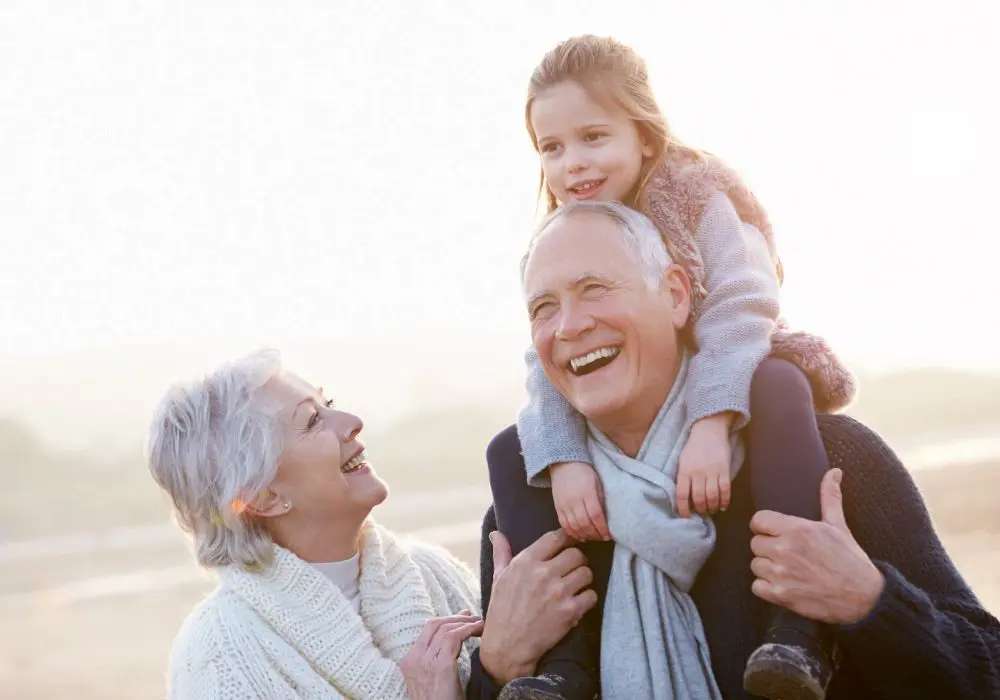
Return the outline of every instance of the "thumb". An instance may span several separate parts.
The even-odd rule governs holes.
[[[825,474],[821,483],[820,492],[821,518],[824,522],[844,531],[848,531],[843,509],[843,500],[841,484],[843,474],[841,470],[836,468],[830,470]]]
[[[505,568],[508,566],[512,558],[512,554],[510,545],[506,537],[499,531],[494,531],[489,534],[490,541],[492,545],[492,549],[494,569],[494,578]]]

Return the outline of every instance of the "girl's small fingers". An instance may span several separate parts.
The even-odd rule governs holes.
[[[719,477],[720,508],[723,512],[727,510],[731,502],[731,483],[729,475],[724,475]]]
[[[690,513],[689,498],[691,485],[690,478],[684,474],[678,477],[676,494],[678,514],[682,517],[689,517]]]

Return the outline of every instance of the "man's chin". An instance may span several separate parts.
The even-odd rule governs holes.
[[[622,392],[587,392],[568,401],[576,411],[582,415],[588,420],[598,423],[605,421],[621,411],[626,403],[626,398]]]

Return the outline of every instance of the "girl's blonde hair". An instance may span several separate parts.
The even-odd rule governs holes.
[[[691,157],[700,157],[697,151],[683,144],[673,136],[653,94],[645,61],[629,47],[610,37],[584,35],[563,41],[545,55],[531,76],[525,109],[526,126],[534,147],[538,150],[537,137],[532,127],[530,115],[533,102],[543,91],[566,81],[572,81],[582,86],[594,100],[608,96],[634,121],[644,142],[653,148],[653,156],[644,160],[637,184],[623,202],[634,208],[638,207],[640,196],[653,171],[669,150],[678,150]],[[558,203],[541,171],[538,197],[545,200],[547,213],[557,209]]]

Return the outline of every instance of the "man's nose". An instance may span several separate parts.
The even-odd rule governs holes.
[[[594,328],[595,322],[593,316],[580,306],[576,304],[569,304],[564,306],[561,313],[557,330],[557,338],[560,340],[568,340],[576,338]]]

